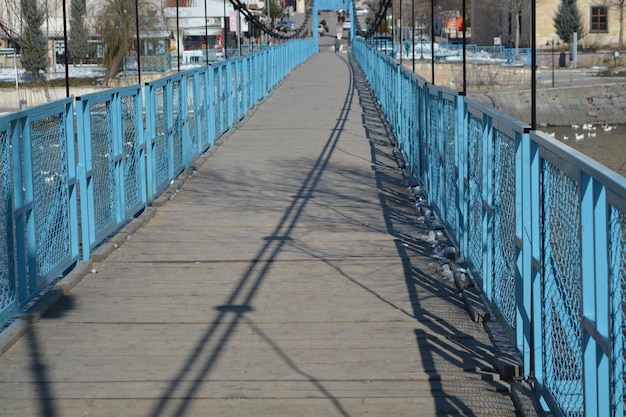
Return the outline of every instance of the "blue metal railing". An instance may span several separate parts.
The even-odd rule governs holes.
[[[318,51],[313,38],[284,43],[243,56],[177,74],[139,86],[133,86],[65,99],[0,117],[0,210],[0,327],[4,324],[38,294],[82,260],[90,259],[92,250],[141,211],[167,188],[170,182],[239,121],[293,69]]]
[[[358,38],[353,42],[352,49],[385,113],[412,174],[427,190],[429,201],[456,240],[472,275],[510,329],[523,362],[523,375],[531,380],[544,401],[554,413],[570,417],[589,416],[624,416],[625,339],[626,275],[626,179],[587,157],[524,124],[455,91],[432,85]]]

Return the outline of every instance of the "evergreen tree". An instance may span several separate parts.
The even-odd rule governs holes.
[[[70,38],[68,43],[70,56],[75,64],[77,63],[81,64],[88,51],[88,40],[89,34],[85,25],[85,21],[84,17],[86,12],[85,7],[85,0],[71,0]]]
[[[21,63],[26,72],[40,79],[42,78],[41,73],[45,71],[47,67],[47,40],[43,33],[41,28],[44,22],[44,12],[37,7],[36,0],[21,0],[22,15],[24,20],[24,25],[21,38]]]
[[[582,16],[577,4],[576,0],[562,0],[559,5],[557,13],[554,19],[554,25],[556,33],[563,42],[570,42],[572,34],[576,31],[578,34],[578,39],[582,39],[586,35],[582,20]]]

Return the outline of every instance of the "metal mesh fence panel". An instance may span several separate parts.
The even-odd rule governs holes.
[[[171,138],[173,142],[173,160],[174,174],[183,170],[183,153],[182,124],[180,112],[182,107],[182,103],[184,99],[180,86],[181,79],[172,81],[172,110],[173,122],[172,126],[173,138]]]
[[[200,110],[199,114],[196,116],[198,120],[198,138],[200,149],[201,150],[205,149],[209,143],[208,112],[209,112],[207,100],[207,92],[206,73],[201,73],[198,79],[198,102]]]
[[[141,187],[142,175],[140,160],[141,153],[139,140],[137,140],[141,132],[136,132],[140,122],[136,118],[137,113],[138,99],[135,95],[123,96],[121,100],[122,112],[122,125],[124,161],[124,194],[125,214],[142,203]]]
[[[243,70],[243,66],[245,61],[238,61],[235,67],[236,73],[237,93],[235,106],[236,112],[236,119],[241,119],[245,113],[244,106],[245,101],[244,92],[245,92]]]
[[[70,254],[70,231],[67,159],[66,128],[62,114],[53,115],[31,122],[31,138],[33,182],[34,208],[35,225],[37,244],[37,276],[41,277],[47,274]]]
[[[516,213],[515,190],[516,183],[515,170],[515,156],[516,148],[515,139],[508,136],[496,130],[494,148],[494,155],[495,159],[493,177],[494,188],[492,205],[494,213],[493,219],[494,257],[492,299],[510,326],[515,329],[515,309],[516,301],[515,296],[516,292],[515,283],[515,223]]]
[[[611,382],[612,414],[616,417],[624,417],[626,410],[626,398],[624,394],[626,383],[626,327],[625,323],[626,313],[626,213],[613,206],[610,206],[609,215],[610,268],[611,278],[611,298],[612,302],[611,311],[612,336],[613,340],[612,351],[612,368]]]
[[[222,132],[221,127],[221,99],[221,80],[219,76],[220,72],[220,67],[215,67],[213,70],[214,79],[213,77],[213,107],[214,121],[215,134],[216,138],[220,136]]]
[[[430,182],[429,197],[431,201],[438,205],[442,202],[441,184],[442,178],[441,166],[442,162],[439,150],[439,142],[441,139],[441,133],[439,127],[439,108],[440,102],[438,97],[430,94],[429,105],[431,116],[429,120],[430,121],[428,129],[429,133],[428,148],[427,152],[430,160]]]
[[[418,147],[420,150],[420,173],[422,181],[426,181],[428,177],[427,172],[428,174],[429,156],[427,150],[428,140],[425,134],[426,130],[427,111],[425,105],[423,105],[424,102],[423,97],[426,93],[424,89],[421,89],[420,94],[419,123],[419,137],[420,142]]]
[[[470,113],[468,123],[468,179],[469,183],[468,192],[468,238],[468,258],[479,271],[482,269],[482,254],[483,240],[482,217],[482,209],[483,157],[482,147],[483,145],[483,132],[482,121],[478,119]]]
[[[110,102],[102,102],[90,105],[91,140],[93,177],[93,195],[95,231],[97,235],[116,221],[116,212],[115,183],[113,149],[113,126],[110,106]]]
[[[200,150],[198,134],[195,117],[196,113],[196,99],[197,101],[196,95],[194,77],[190,76],[186,78],[187,86],[186,90],[187,96],[187,128],[190,136],[191,150],[192,155],[196,155]]]
[[[228,112],[229,108],[228,103],[228,95],[229,93],[227,88],[228,84],[227,75],[227,66],[223,66],[219,74],[220,82],[219,81],[221,96],[221,100],[220,107],[221,111],[220,115],[222,122],[222,129],[221,133],[225,133],[229,129],[228,118]]]
[[[0,184],[0,236],[4,237],[0,242],[0,317],[11,313],[17,300],[16,294],[13,261],[13,237],[12,214],[13,206],[11,196],[11,161],[9,133],[3,130],[0,134],[0,172],[2,181]]]
[[[155,89],[155,95],[154,99],[155,105],[155,134],[154,153],[156,161],[156,169],[155,176],[157,189],[162,189],[169,179],[168,160],[168,151],[166,135],[166,121],[165,96],[165,86],[162,86]]]
[[[444,207],[446,220],[454,236],[456,232],[456,204],[458,192],[457,181],[456,156],[456,133],[455,129],[456,123],[456,107],[454,101],[443,99],[442,114],[443,122],[442,126],[443,148],[443,156],[442,160],[444,172],[442,178],[444,181],[444,196],[446,203]]]
[[[543,160],[543,167],[543,258],[544,278],[542,299],[543,351],[544,384],[566,417],[580,417],[584,416],[583,403],[581,329],[581,271],[580,260],[581,252],[579,191],[577,182],[549,161]]]

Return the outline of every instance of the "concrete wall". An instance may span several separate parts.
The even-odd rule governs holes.
[[[526,85],[530,85],[530,67],[522,67],[504,66],[500,64],[475,64],[471,62],[467,62],[466,80],[468,88],[478,88],[494,85],[504,87],[512,87]],[[446,87],[459,90],[462,89],[463,79],[462,63],[437,63],[435,66],[435,84]],[[431,81],[431,61],[416,61],[415,71],[428,81]],[[403,65],[412,70],[412,60],[403,60]]]
[[[67,97],[65,87],[48,88],[47,92],[41,88],[20,87],[19,89],[11,88],[0,88],[0,95],[2,98],[2,111],[16,111],[20,109],[20,101],[25,99],[27,107],[32,107],[60,99]],[[78,96],[109,89],[104,87],[72,87],[70,91],[72,96]]]

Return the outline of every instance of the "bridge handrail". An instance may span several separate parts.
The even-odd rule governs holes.
[[[169,76],[146,84],[126,87],[60,100],[0,117],[0,211],[0,330],[35,297],[81,262],[91,259],[92,251],[154,201],[177,176],[239,121],[293,69],[318,51],[313,38],[288,42],[239,57]]]
[[[626,277],[626,179],[591,159],[517,120],[449,89],[432,85],[359,39],[354,39],[352,49],[382,107],[398,141],[398,145],[412,174],[427,191],[429,203],[455,239],[471,276],[477,282],[508,329],[522,360],[522,378],[528,378],[554,414],[568,416],[624,416],[625,335]]]

